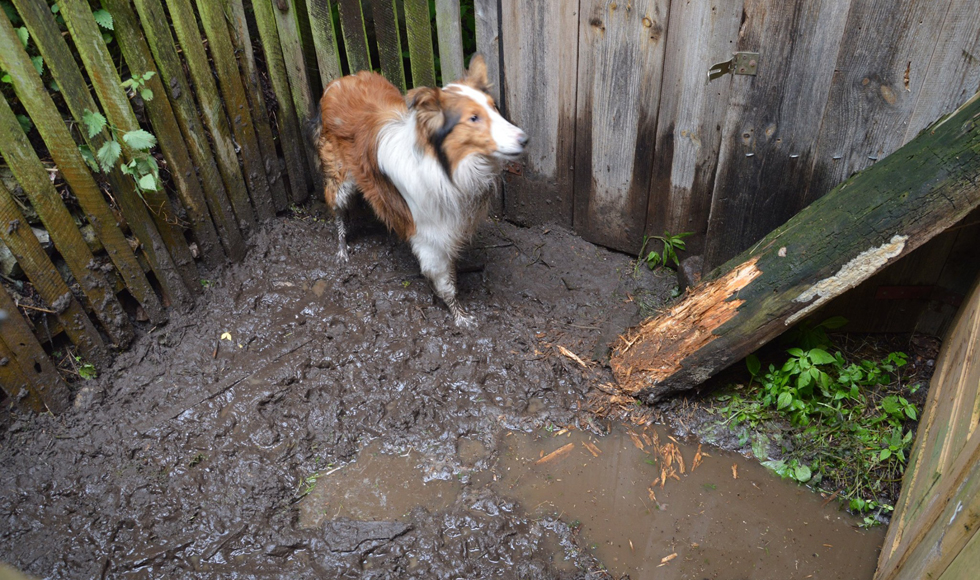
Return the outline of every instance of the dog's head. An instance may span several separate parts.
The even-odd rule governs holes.
[[[528,141],[526,133],[503,118],[497,109],[493,99],[487,92],[489,87],[486,64],[482,56],[478,54],[473,56],[466,77],[450,84],[441,89],[428,87],[414,89],[408,93],[407,99],[410,110],[416,112],[420,141],[430,145],[448,174],[452,176],[459,165],[466,159],[474,156],[499,162],[516,159],[522,154]]]

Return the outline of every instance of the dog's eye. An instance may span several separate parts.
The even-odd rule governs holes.
[[[478,115],[474,115],[470,117],[469,121],[473,123],[475,123],[479,121],[479,117]]]

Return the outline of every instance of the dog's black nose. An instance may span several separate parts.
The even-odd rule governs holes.
[[[518,138],[518,142],[522,147],[526,146],[529,140],[529,136],[525,133],[523,131]]]

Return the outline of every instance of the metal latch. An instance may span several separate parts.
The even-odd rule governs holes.
[[[709,81],[719,78],[729,73],[734,74],[755,76],[757,72],[759,57],[759,52],[735,52],[731,60],[716,64],[711,67],[708,72]]]

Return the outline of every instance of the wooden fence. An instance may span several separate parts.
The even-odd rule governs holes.
[[[314,115],[322,85],[350,71],[375,68],[402,89],[460,77],[464,70],[464,31],[478,29],[472,3],[443,0],[347,0],[103,0],[99,3],[86,0],[12,0],[13,12],[0,12],[0,67],[9,86],[0,100],[0,152],[12,179],[0,180],[0,240],[22,270],[24,281],[5,277],[0,288],[0,308],[8,314],[0,341],[0,384],[10,399],[35,410],[61,411],[69,404],[66,380],[103,368],[114,350],[125,348],[134,336],[133,319],[156,325],[167,321],[167,307],[189,308],[202,289],[201,271],[244,256],[247,237],[259,222],[307,199],[314,187],[313,154],[301,127]],[[43,345],[60,335],[68,338],[69,346],[53,361]],[[497,24],[481,15],[480,38],[497,35]],[[49,235],[56,253],[48,254],[37,234]]]
[[[906,473],[900,497],[880,556],[876,580],[916,580],[923,579],[950,580],[976,577],[980,554],[980,536],[977,532],[980,521],[980,375],[980,278],[962,308],[941,352]]]

